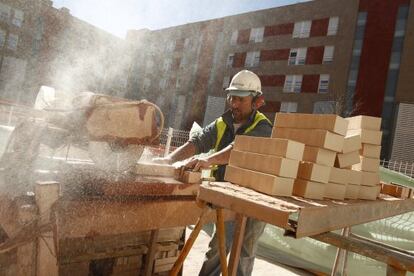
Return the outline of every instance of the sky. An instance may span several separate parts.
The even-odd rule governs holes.
[[[70,9],[72,15],[113,34],[124,39],[127,31],[127,30],[147,28],[153,30],[216,18],[263,9],[287,5],[306,1],[302,0],[54,0],[54,7],[58,8],[65,7]]]

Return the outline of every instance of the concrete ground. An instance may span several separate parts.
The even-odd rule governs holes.
[[[210,236],[205,232],[201,231],[191,250],[184,263],[183,276],[192,276],[197,275],[201,267],[204,260],[205,254],[208,248],[208,244],[210,240]],[[280,264],[274,264],[267,261],[258,257],[257,257],[255,261],[254,267],[252,275],[255,276],[271,276],[277,275],[290,276],[299,275],[303,276],[314,275],[305,271],[293,268]],[[186,233],[187,239],[191,232],[191,228],[187,228]]]

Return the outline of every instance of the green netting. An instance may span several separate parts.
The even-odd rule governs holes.
[[[263,257],[269,260],[309,270],[319,271],[330,274],[334,261],[337,249],[336,247],[308,238],[296,239],[283,237],[284,230],[267,224],[265,231],[260,240],[259,244],[258,255]],[[364,224],[352,227],[352,233],[396,247],[409,251],[414,253],[414,212],[410,212],[405,214]],[[386,275],[386,266],[385,264],[357,254],[349,253],[347,268],[348,275],[362,275],[366,276],[373,275]],[[393,182],[414,187],[413,179],[387,169],[381,168],[381,180],[385,182]],[[407,275],[414,275],[413,273],[407,273]]]

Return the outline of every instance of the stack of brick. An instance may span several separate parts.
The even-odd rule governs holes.
[[[381,123],[381,118],[366,116],[356,116],[345,119],[349,122],[347,135],[360,135],[362,146],[360,150],[359,162],[351,166],[352,170],[361,172],[362,176],[362,179],[358,198],[370,200],[375,200],[378,196],[380,192],[380,185],[379,170],[382,132],[380,131]]]
[[[335,115],[305,114],[297,114],[277,113],[275,119],[275,126],[272,133],[272,137],[277,138],[291,139],[305,144],[303,159],[299,167],[298,177],[294,184],[293,194],[295,195],[313,199],[321,199],[325,197],[343,199],[346,187],[346,177],[344,173],[337,175],[336,171],[331,173],[337,153],[342,153],[344,141],[348,126],[348,122],[344,119]]]
[[[292,196],[294,181],[297,175],[299,163],[302,158],[304,150],[304,144],[298,142],[285,139],[280,139],[246,136],[237,136],[235,140],[234,147],[231,153],[229,164],[226,169],[225,180],[269,195],[284,196]]]

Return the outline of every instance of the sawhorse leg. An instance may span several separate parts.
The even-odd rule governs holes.
[[[247,217],[240,214],[236,214],[235,228],[233,242],[232,249],[229,262],[229,275],[232,276],[236,276],[237,272],[238,265],[240,257],[241,247],[242,247],[245,230],[246,225]]]
[[[332,271],[331,276],[341,275],[342,276],[346,275],[346,267],[347,263],[348,251],[344,249],[338,248],[334,264]],[[347,227],[342,229],[341,235],[345,237],[348,237],[350,233],[351,232],[350,227]]]

